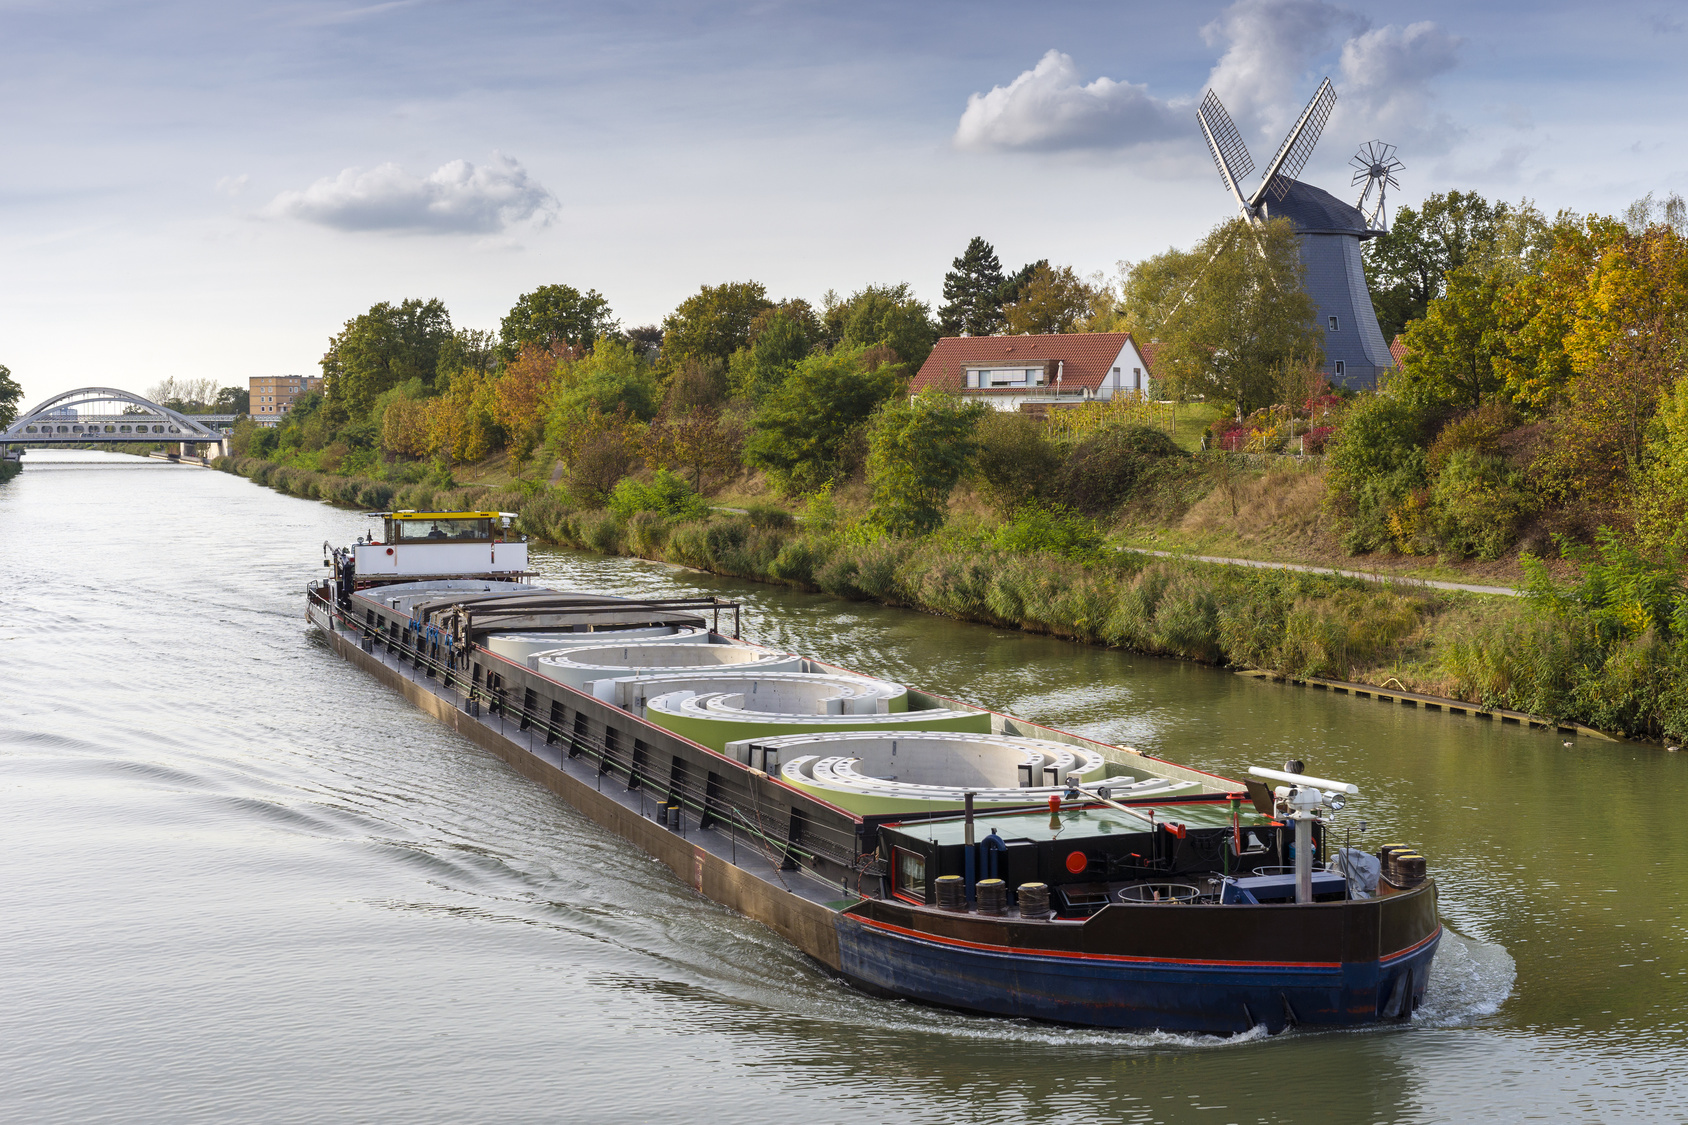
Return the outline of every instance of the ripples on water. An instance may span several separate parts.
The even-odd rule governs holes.
[[[0,489],[0,918],[0,1112],[17,1121],[1040,1121],[1362,1121],[1682,1119],[1682,877],[1647,857],[1681,855],[1682,762],[1649,749],[1592,744],[1261,684],[1211,670],[711,578],[667,567],[560,552],[535,552],[553,584],[654,594],[704,589],[745,599],[747,636],[1224,772],[1292,755],[1362,784],[1368,847],[1399,837],[1423,844],[1444,884],[1443,914],[1463,932],[1443,942],[1426,1007],[1411,1028],[1223,1039],[1056,1029],[869,999],[830,979],[767,930],[699,898],[661,868],[337,659],[303,627],[301,590],[327,539],[343,543],[367,526],[357,515],[277,495],[223,474],[87,454],[83,465],[33,454],[25,474]],[[1587,791],[1601,794],[1595,818],[1574,815]]]

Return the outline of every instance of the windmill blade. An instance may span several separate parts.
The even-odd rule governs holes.
[[[1250,209],[1240,190],[1239,180],[1253,171],[1254,164],[1242,136],[1214,91],[1210,89],[1197,110],[1198,122],[1207,141],[1212,156],[1223,181],[1246,213]]]
[[[1248,201],[1250,208],[1257,207],[1268,190],[1280,201],[1287,192],[1290,181],[1294,180],[1309,160],[1336,100],[1335,90],[1327,77],[1321,84],[1287,136],[1269,165],[1260,185]]]

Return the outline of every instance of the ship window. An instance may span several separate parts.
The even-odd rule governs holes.
[[[896,847],[892,847],[893,891],[898,897],[923,904],[927,901],[926,861],[924,855]]]
[[[1339,331],[1339,324],[1338,317],[1334,316],[1329,316],[1328,321],[1329,331],[1334,332]]]
[[[393,520],[389,539],[397,541],[488,540],[492,538],[491,519],[435,519],[419,518],[413,519]]]

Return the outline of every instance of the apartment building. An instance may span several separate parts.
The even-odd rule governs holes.
[[[250,415],[259,426],[273,427],[279,423],[297,399],[305,394],[323,389],[322,377],[294,376],[256,377],[249,379]]]

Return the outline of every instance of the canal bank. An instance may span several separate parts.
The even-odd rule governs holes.
[[[33,465],[0,492],[0,537],[6,712],[0,720],[0,808],[9,926],[1,928],[0,1111],[30,1121],[297,1121],[311,1119],[686,1121],[751,1116],[758,1122],[869,1121],[1208,1122],[1681,1121],[1688,1111],[1679,1076],[1688,1065],[1688,891],[1671,862],[1687,845],[1688,761],[1639,746],[1588,741],[1297,690],[1266,690],[1221,670],[575,550],[535,547],[534,567],[548,584],[658,597],[710,592],[742,600],[751,639],[912,682],[1220,773],[1292,755],[1361,785],[1372,845],[1410,841],[1436,854],[1450,939],[1438,956],[1429,1008],[1410,1030],[1228,1042],[1028,1027],[873,1000],[836,985],[768,931],[707,902],[656,862],[604,839],[597,826],[313,640],[297,606],[325,539],[343,543],[368,529],[358,514],[135,458],[122,464]],[[62,560],[54,582],[40,580],[45,544]]]
[[[1351,683],[1426,698],[1442,711],[1485,714],[1524,713],[1527,721],[1568,731],[1653,740],[1674,736],[1688,714],[1668,700],[1637,701],[1627,687],[1562,683],[1565,673],[1533,690],[1520,690],[1524,669],[1538,667],[1540,627],[1533,606],[1515,598],[1302,570],[1274,570],[1126,551],[1071,555],[1005,550],[991,541],[944,532],[917,541],[898,540],[852,528],[820,529],[770,525],[753,516],[715,513],[703,521],[571,509],[551,493],[401,486],[309,472],[249,459],[220,459],[216,467],[290,494],[351,506],[496,508],[521,512],[523,529],[536,538],[605,554],[639,557],[735,578],[775,584],[1148,654],[1267,673],[1281,680]],[[1553,653],[1567,669],[1579,666],[1573,654]]]

